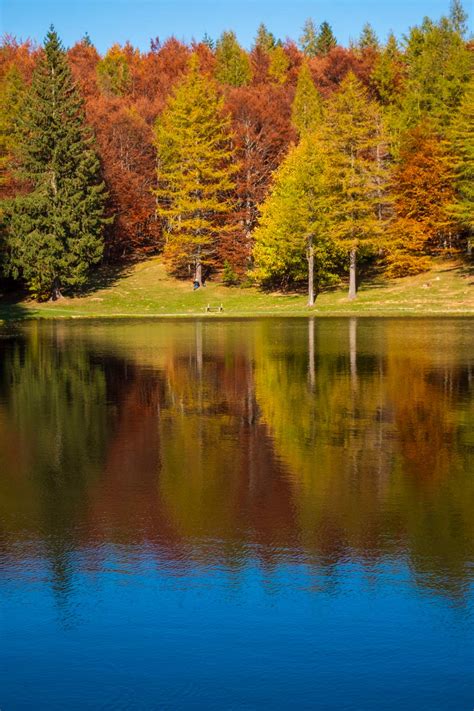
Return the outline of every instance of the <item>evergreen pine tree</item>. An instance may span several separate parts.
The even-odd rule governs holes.
[[[195,281],[202,285],[202,268],[215,266],[218,257],[219,239],[234,229],[225,221],[232,209],[229,196],[234,186],[233,177],[236,167],[232,165],[233,151],[231,146],[230,117],[223,111],[223,99],[219,97],[212,81],[200,73],[197,57],[193,54],[187,75],[174,89],[162,114],[156,124],[156,145],[158,153],[158,187],[155,191],[166,238],[164,256],[173,272],[179,274],[187,267],[193,270]]]
[[[27,196],[17,197],[11,207],[8,228],[9,271],[16,278],[21,276],[34,296],[41,298],[58,298],[62,288],[79,286],[85,283],[90,266],[100,261],[103,251],[104,207],[106,198],[105,187],[101,179],[99,161],[93,147],[93,137],[85,122],[82,101],[74,84],[64,51],[56,33],[52,27],[46,37],[43,56],[35,72],[25,105],[20,127],[18,152],[23,176],[33,188]]]
[[[202,44],[206,46],[213,52],[215,48],[215,43],[213,39],[209,36],[207,32],[205,32],[202,40]]]
[[[313,81],[309,67],[307,62],[304,62],[299,72],[294,100],[292,106],[292,123],[300,136],[312,130],[320,123],[322,116],[322,102],[321,97]]]
[[[318,50],[317,39],[318,41],[317,29],[312,19],[308,18],[304,24],[302,34],[299,40],[300,48],[307,57],[314,57],[318,54]]]
[[[358,42],[358,46],[360,50],[369,49],[375,49],[375,50],[379,48],[379,42],[374,30],[370,24],[371,23],[366,23],[363,28]]]
[[[320,56],[326,56],[332,48],[336,46],[337,42],[331,27],[328,22],[324,21],[321,24],[316,41],[316,54]]]
[[[238,43],[235,33],[231,31],[224,31],[218,41],[216,49],[216,68],[215,75],[217,80],[221,83],[236,87],[244,86],[249,84],[252,77],[252,73],[250,60],[246,52]]]

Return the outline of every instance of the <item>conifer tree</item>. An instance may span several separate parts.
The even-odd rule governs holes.
[[[268,53],[275,48],[276,44],[275,36],[268,30],[264,23],[261,23],[258,28],[257,33],[254,44],[254,48],[258,48],[264,52]]]
[[[215,43],[213,39],[209,36],[207,32],[205,32],[203,37],[202,40],[202,44],[203,44],[212,52],[214,51],[215,47]]]
[[[318,38],[317,29],[312,18],[308,18],[305,22],[303,27],[302,34],[299,39],[299,44],[301,49],[306,56],[311,58],[317,56],[318,52],[318,43],[317,45]]]
[[[452,0],[450,7],[450,13],[449,18],[452,25],[456,33],[457,33],[462,37],[464,37],[467,31],[467,21],[468,17],[466,13],[460,0]]]
[[[220,238],[232,229],[226,221],[232,209],[229,195],[234,186],[233,175],[237,167],[232,165],[233,151],[231,146],[230,117],[223,111],[223,99],[219,97],[213,82],[200,72],[197,57],[192,55],[187,75],[174,89],[162,114],[157,121],[155,133],[158,156],[158,186],[156,191],[159,213],[162,220],[166,239],[164,256],[172,272],[179,274],[186,268],[193,271],[195,282],[202,285],[202,268],[216,265]]]
[[[373,49],[377,50],[379,47],[379,42],[374,30],[370,23],[366,23],[363,28],[358,42],[358,46],[360,50],[369,49]]]
[[[444,17],[436,24],[426,17],[421,26],[412,28],[407,41],[405,55],[406,73],[402,121],[405,128],[413,127],[419,123],[426,115],[437,124],[439,130],[444,131],[461,100],[467,85],[472,75],[473,65],[472,55],[461,34],[453,25],[450,19]]]
[[[400,97],[399,83],[402,70],[401,60],[401,56],[395,36],[390,32],[386,44],[376,60],[371,76],[371,84],[376,90],[380,103],[384,106],[389,106],[398,102]]]
[[[386,167],[382,159],[384,140],[381,117],[377,106],[369,97],[361,83],[351,71],[342,82],[339,90],[331,99],[326,109],[322,143],[328,155],[327,165],[330,172],[328,180],[333,199],[331,216],[331,230],[336,240],[349,254],[350,279],[349,288],[349,298],[353,300],[356,296],[356,271],[357,253],[362,246],[372,244],[375,238],[381,234],[384,214],[382,205],[385,197]]]
[[[299,72],[294,100],[292,106],[292,123],[300,136],[313,130],[320,123],[322,116],[322,99],[313,81],[309,67],[307,62],[304,62]]]
[[[455,201],[452,207],[453,214],[468,231],[474,231],[474,79],[471,79],[459,108],[454,117],[448,132],[448,137],[451,150],[454,159]]]
[[[325,56],[329,53],[331,49],[337,45],[337,42],[331,27],[328,22],[324,21],[321,24],[317,37],[316,44],[316,54],[319,56]]]
[[[250,60],[246,52],[238,43],[235,33],[231,31],[224,31],[218,41],[216,49],[216,68],[215,75],[217,80],[221,83],[236,87],[244,86],[249,84],[252,77],[252,73]]]
[[[287,81],[288,70],[290,65],[290,61],[284,49],[281,45],[278,45],[270,51],[270,60],[268,73],[272,80],[279,84],[283,84]]]
[[[104,208],[106,198],[105,187],[101,179],[99,161],[95,152],[93,137],[85,122],[82,101],[74,84],[64,51],[56,33],[52,27],[46,37],[43,56],[38,64],[25,104],[18,137],[18,154],[22,170],[22,177],[33,187],[29,195],[17,197],[9,211],[8,232],[9,271],[16,278],[21,276],[34,296],[41,298],[59,298],[62,288],[79,286],[85,283],[90,267],[101,259],[103,248]]]
[[[328,191],[326,157],[315,134],[306,134],[297,146],[292,148],[276,172],[271,192],[261,207],[259,223],[254,233],[254,252],[255,276],[260,283],[277,282],[281,284],[306,280],[308,287],[308,305],[312,307],[316,295],[322,285],[331,281],[338,256],[337,248],[330,237],[329,220],[331,197]]]

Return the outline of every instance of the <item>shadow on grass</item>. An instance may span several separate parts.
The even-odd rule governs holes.
[[[106,265],[101,267],[90,274],[86,284],[69,296],[86,297],[98,291],[112,287],[117,284],[120,280],[130,275],[134,265],[130,263],[124,263],[126,264]],[[69,294],[64,294],[68,296]]]
[[[465,278],[474,278],[474,261],[470,262],[466,262],[461,266],[460,271],[461,276]]]
[[[24,307],[19,303],[4,301],[0,301],[0,327],[3,321],[5,323],[10,323],[22,321],[29,319],[34,315],[32,311]]]
[[[100,268],[90,274],[87,284],[71,293],[64,291],[64,296],[70,298],[88,296],[103,289],[111,288],[118,282],[129,274],[132,268],[132,264],[108,265]],[[24,305],[28,295],[24,290],[13,289],[8,290],[9,285],[7,285],[7,291],[2,295],[0,292],[0,322],[8,322],[23,321],[35,317],[37,314],[34,301],[28,301],[28,306]],[[58,304],[61,302],[54,302]]]

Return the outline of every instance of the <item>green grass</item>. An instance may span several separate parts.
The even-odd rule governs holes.
[[[253,288],[226,287],[216,282],[208,282],[207,286],[194,292],[190,282],[178,281],[167,276],[160,258],[153,258],[132,267],[114,280],[110,275],[97,275],[104,280],[98,283],[96,289],[81,297],[62,299],[58,302],[41,304],[27,300],[14,304],[0,303],[0,319],[39,317],[44,318],[116,317],[187,316],[205,315],[212,319],[217,316],[304,315],[311,313],[321,316],[357,315],[364,316],[474,315],[474,274],[464,266],[454,261],[434,261],[432,271],[419,275],[390,281],[382,280],[362,283],[357,299],[353,302],[348,301],[345,287],[318,295],[314,309],[307,309],[305,294],[266,293]],[[205,305],[217,306],[222,303],[224,308],[223,314],[205,314]]]

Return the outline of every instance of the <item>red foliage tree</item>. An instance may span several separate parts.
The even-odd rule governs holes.
[[[262,202],[268,191],[273,171],[277,168],[288,148],[289,142],[295,137],[291,122],[291,106],[292,92],[284,87],[272,85],[258,85],[233,89],[227,97],[227,105],[233,117],[233,128],[239,164],[239,171],[236,177],[236,193],[237,209],[236,218],[239,224],[239,230],[230,240],[224,241],[222,249],[222,259],[227,261],[239,272],[245,271],[249,264],[251,249],[251,233],[256,223],[258,212],[258,205]]]

